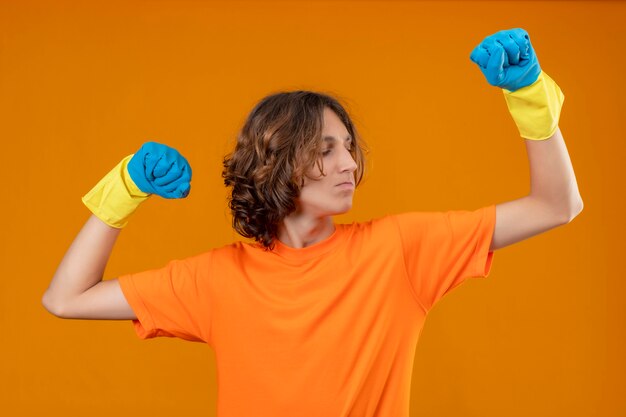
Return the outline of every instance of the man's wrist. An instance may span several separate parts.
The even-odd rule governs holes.
[[[126,226],[128,219],[142,202],[149,198],[151,194],[145,193],[138,189],[136,185],[132,181],[126,167],[133,155],[129,155],[123,159],[92,188],[82,199],[83,203],[99,218],[104,222],[112,227],[121,228]]]
[[[521,136],[526,139],[537,140],[544,140],[550,138],[555,132],[558,126],[562,105],[564,101],[564,95],[559,87],[543,70],[536,81],[532,84],[515,91],[502,90],[509,110],[517,126]]]

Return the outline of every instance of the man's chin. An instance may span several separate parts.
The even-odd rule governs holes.
[[[338,210],[334,215],[340,215],[348,213],[352,208],[352,204],[350,203],[349,205],[345,205]]]

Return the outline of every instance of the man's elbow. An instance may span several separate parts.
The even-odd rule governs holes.
[[[579,198],[566,213],[564,224],[570,223],[570,222],[582,212],[584,206],[583,202],[581,198]]]
[[[64,311],[63,305],[56,300],[54,298],[50,292],[46,291],[43,295],[41,301],[43,306],[48,312],[57,317],[62,318],[69,318]]]

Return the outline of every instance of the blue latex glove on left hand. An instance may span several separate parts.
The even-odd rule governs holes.
[[[514,29],[503,30],[486,37],[470,54],[470,60],[477,64],[489,83],[494,86],[514,91],[534,83],[540,75],[541,71],[536,54],[530,42],[529,35],[524,29],[518,28]]]
[[[154,142],[146,142],[132,158],[127,165],[128,172],[132,180],[139,189],[145,193],[156,194],[167,199],[184,198],[189,194],[192,171],[188,162],[177,150],[166,145]]]

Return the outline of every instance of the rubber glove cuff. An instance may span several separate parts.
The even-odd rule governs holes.
[[[564,95],[558,85],[542,70],[536,81],[528,86],[512,91],[506,89],[502,89],[509,111],[513,118],[517,126],[521,136],[526,139],[537,140],[544,140],[550,138],[557,130],[561,110],[564,99]]]
[[[148,199],[151,195],[140,190],[132,180],[129,174],[127,167],[128,163],[134,154],[131,154],[120,161],[120,163],[101,179],[87,194],[82,197],[82,201],[97,217],[110,226],[117,228],[122,228],[126,226],[129,218],[141,203]]]

